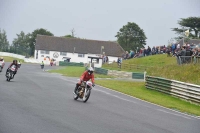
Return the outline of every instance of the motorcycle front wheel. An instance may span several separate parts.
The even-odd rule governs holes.
[[[83,98],[83,102],[87,102],[88,98],[89,99],[91,91],[91,89],[87,89],[85,96]]]

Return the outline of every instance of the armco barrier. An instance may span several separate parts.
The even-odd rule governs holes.
[[[132,79],[144,79],[144,73],[140,73],[134,72],[132,74]]]
[[[107,75],[108,74],[108,70],[100,68],[96,68],[95,66],[95,73]]]
[[[145,83],[146,88],[155,90],[172,95],[190,101],[198,103],[200,103],[200,86],[192,84],[182,82],[174,80],[171,80],[163,78],[156,77],[150,76],[146,76],[146,85]]]
[[[83,67],[85,65],[83,63],[79,63],[69,62],[59,61],[59,66],[79,66]]]

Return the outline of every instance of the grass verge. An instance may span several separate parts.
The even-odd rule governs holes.
[[[100,85],[123,93],[147,101],[172,109],[185,113],[191,114],[193,115],[200,116],[200,105],[197,105],[180,99],[169,95],[152,90],[146,89],[145,86],[144,82],[123,81],[109,80],[96,80],[96,83]]]
[[[57,73],[65,75],[63,76],[76,77],[80,77],[81,75],[85,70],[85,68],[83,67],[76,67],[72,66],[68,66],[61,69],[53,70],[48,71],[51,73]],[[104,75],[100,74],[96,74],[95,72],[95,78],[113,78],[113,76]]]

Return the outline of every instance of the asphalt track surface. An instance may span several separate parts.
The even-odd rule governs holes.
[[[77,78],[71,78],[62,76],[58,74],[51,74],[41,70],[39,65],[35,64],[22,64],[22,65],[14,79],[9,82],[6,81],[5,74],[5,67],[2,73],[0,73],[0,133],[200,133],[200,119],[197,117],[184,114],[158,106],[111,90],[99,86],[95,86],[92,91],[91,96],[87,103],[84,103],[80,100],[77,101],[73,100],[73,90],[77,81]],[[45,69],[54,69],[58,67],[45,66]]]

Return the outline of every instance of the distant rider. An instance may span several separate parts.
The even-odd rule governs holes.
[[[1,56],[0,61],[2,64],[2,70],[5,64],[3,56],[2,58]]]
[[[13,61],[9,66],[6,72],[6,75],[9,69],[10,69],[12,65],[15,65],[16,68],[12,78],[14,78],[15,74],[16,74],[18,69],[18,65],[17,60],[13,60]]]

